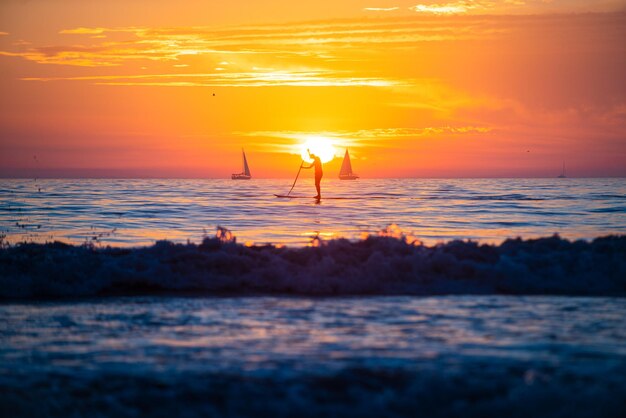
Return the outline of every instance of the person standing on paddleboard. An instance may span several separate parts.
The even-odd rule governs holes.
[[[311,152],[307,149],[308,154],[309,154],[309,158],[313,159],[313,163],[307,167],[302,167],[306,169],[315,168],[315,185],[317,192],[317,196],[315,196],[315,199],[321,199],[321,190],[320,185],[323,174],[322,163],[320,159],[317,155],[309,153]]]

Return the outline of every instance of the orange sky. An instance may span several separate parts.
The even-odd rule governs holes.
[[[330,138],[339,156],[349,147],[355,170],[363,177],[439,177],[556,176],[565,160],[570,176],[626,176],[626,0],[553,0],[407,1],[377,0],[256,1],[76,0],[2,0],[0,10],[0,177],[226,177],[240,169],[240,148],[245,147],[254,177],[293,177],[300,161],[298,145],[311,136]],[[326,168],[327,175],[335,176],[342,159],[336,157]]]

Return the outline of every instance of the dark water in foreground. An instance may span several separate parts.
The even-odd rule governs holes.
[[[621,298],[526,297],[498,296],[451,296],[447,297],[358,297],[348,298],[238,297],[234,298],[136,297],[41,303],[13,303],[0,305],[0,410],[3,416],[135,416],[146,414],[157,416],[507,416],[618,417],[626,411],[626,300]]]

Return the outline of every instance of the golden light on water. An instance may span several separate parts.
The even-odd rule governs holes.
[[[313,160],[309,157],[309,153],[319,156],[322,162],[326,163],[330,161],[334,158],[336,151],[332,143],[329,138],[318,136],[309,136],[301,146],[300,152],[302,159],[306,162],[311,163]]]

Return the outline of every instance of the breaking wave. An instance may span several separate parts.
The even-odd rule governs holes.
[[[434,246],[425,246],[402,235],[371,236],[358,241],[339,239],[323,242],[316,239],[312,247],[290,248],[270,245],[250,246],[238,244],[227,230],[219,229],[216,238],[205,238],[201,244],[177,244],[162,240],[152,246],[132,249],[77,246],[57,242],[44,244],[25,243],[0,249],[0,298],[13,299],[76,297],[111,295],[160,294],[284,294],[307,295],[368,295],[510,294],[619,295],[626,295],[626,236],[607,236],[590,241],[568,241],[557,236],[535,239],[510,239],[497,246],[468,241],[454,241]]]

